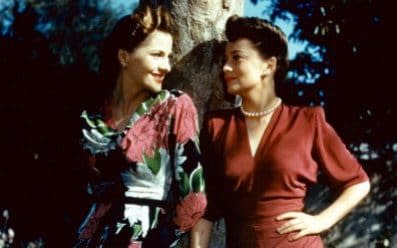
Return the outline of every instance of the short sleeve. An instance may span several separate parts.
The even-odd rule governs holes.
[[[179,230],[185,232],[192,228],[195,223],[201,218],[204,213],[207,202],[206,196],[204,192],[205,188],[203,176],[203,170],[201,164],[201,154],[200,156],[198,121],[196,109],[190,97],[186,94],[181,94],[176,100],[173,133],[175,138],[173,163],[174,161],[175,176],[180,192],[180,200],[176,208],[176,215],[173,219]]]
[[[352,155],[336,132],[326,120],[324,110],[320,107],[316,107],[314,110],[315,132],[314,145],[313,150],[315,159],[316,159],[323,173],[324,173],[330,184],[331,188],[338,190],[342,190],[352,185],[363,182],[368,180],[368,177],[362,167],[354,156]]]
[[[208,220],[214,222],[222,217],[222,201],[221,199],[223,195],[221,192],[221,186],[218,182],[220,181],[219,170],[219,166],[214,159],[215,159],[213,139],[211,134],[213,133],[210,118],[206,116],[203,122],[203,126],[200,133],[200,141],[202,154],[202,158],[204,170],[204,176],[206,184],[206,192],[208,204],[207,205],[207,209],[203,217]]]

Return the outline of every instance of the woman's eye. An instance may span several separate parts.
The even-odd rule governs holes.
[[[239,55],[233,55],[232,57],[234,61],[239,61],[242,57]]]
[[[157,57],[162,57],[163,55],[163,54],[159,52],[160,53],[152,53],[152,56]]]

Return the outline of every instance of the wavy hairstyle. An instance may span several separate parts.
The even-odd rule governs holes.
[[[156,30],[171,34],[174,38],[176,34],[173,18],[167,9],[162,6],[141,5],[130,15],[127,15],[121,18],[115,25],[112,31],[105,40],[101,60],[99,72],[101,84],[99,96],[103,100],[109,100],[111,97],[117,81],[117,78],[121,68],[118,58],[118,50],[121,49],[131,52],[143,42],[150,34]]]
[[[289,63],[288,60],[288,42],[286,36],[278,26],[272,24],[268,21],[263,19],[252,17],[241,17],[234,15],[227,20],[225,34],[228,40],[229,41],[233,42],[239,39],[244,38],[248,39],[254,43],[263,58],[267,59],[274,56],[277,60],[277,65],[275,75],[275,80],[276,84],[284,80],[287,72]]]

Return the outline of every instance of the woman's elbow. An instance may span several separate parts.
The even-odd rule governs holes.
[[[370,183],[369,179],[368,181],[365,181],[352,186],[352,187],[356,193],[361,199],[365,197],[369,194],[371,186]]]
[[[369,194],[371,187],[370,181],[369,180],[362,183],[363,184],[362,187],[363,195],[365,196]]]

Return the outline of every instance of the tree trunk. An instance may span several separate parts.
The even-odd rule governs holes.
[[[166,83],[168,87],[177,88],[186,92],[193,98],[199,113],[200,121],[205,112],[216,108],[229,107],[232,105],[225,101],[222,82],[220,80],[221,62],[223,51],[222,46],[224,38],[224,28],[226,21],[233,14],[242,15],[243,11],[243,0],[173,0],[171,6],[171,12],[175,18],[179,33],[179,37],[176,42],[175,49],[175,65]]]
[[[175,43],[175,64],[166,82],[167,87],[176,88],[180,89],[192,96],[199,113],[200,120],[202,120],[203,115],[206,111],[214,109],[230,107],[232,104],[224,100],[224,94],[223,85],[220,79],[221,67],[221,62],[223,53],[224,29],[226,21],[233,14],[243,15],[243,0],[173,0],[171,6],[171,12],[175,19],[178,28],[179,36]],[[211,243],[211,247],[218,248],[225,246],[225,234],[223,221],[219,224],[216,224],[212,235]],[[185,239],[183,247],[188,247]]]

